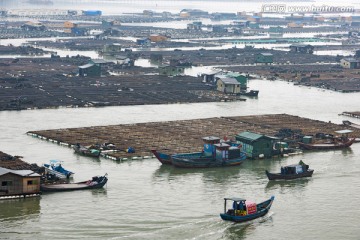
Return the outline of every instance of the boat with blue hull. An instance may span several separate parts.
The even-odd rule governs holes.
[[[246,158],[246,154],[241,151],[241,145],[228,141],[221,141],[219,137],[209,136],[207,137],[203,137],[204,147],[202,152],[198,152],[177,154],[172,154],[172,155],[152,150],[152,152],[159,161],[163,164],[171,164],[176,167],[189,168],[197,168],[220,167],[233,166],[240,165]]]
[[[66,179],[72,177],[74,173],[68,170],[64,169],[62,165],[61,166],[61,161],[57,160],[50,160],[50,163],[48,164],[43,164],[44,169],[45,167],[45,172],[49,174],[52,174],[61,179]]]
[[[217,167],[221,167],[236,166],[241,164],[246,158],[246,154],[240,151],[240,149],[233,149],[238,152],[238,156],[234,158],[225,157],[224,158],[222,154],[217,155],[215,158],[213,157],[204,156],[204,152],[195,153],[183,154],[171,155],[172,165],[176,167],[189,168],[202,168]],[[228,146],[230,145],[225,144]]]
[[[170,154],[162,153],[164,152],[159,152],[156,150],[151,150],[151,151],[155,156],[162,164],[166,164],[171,165],[172,163],[171,159],[171,155]]]
[[[255,202],[248,201],[242,198],[224,198],[224,213],[221,213],[220,216],[223,220],[230,221],[238,223],[244,222],[256,219],[265,216],[269,211],[271,207],[275,197],[273,195],[271,198],[265,201],[258,204],[254,203]],[[228,209],[227,208],[227,201],[232,201],[233,203],[232,208]]]

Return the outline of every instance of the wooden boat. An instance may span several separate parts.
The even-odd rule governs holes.
[[[100,150],[96,149],[91,149],[81,145],[78,142],[77,144],[73,146],[73,148],[76,154],[77,153],[81,155],[93,157],[99,157],[101,152]]]
[[[61,161],[55,160],[50,160],[50,163],[48,164],[43,164],[43,166],[45,169],[45,173],[48,174],[52,174],[61,179],[66,179],[72,177],[74,173],[70,171],[63,168],[61,164]]]
[[[195,168],[219,167],[228,166],[232,166],[241,164],[246,158],[246,154],[241,151],[239,144],[234,143],[229,141],[225,141],[221,142],[220,138],[213,136],[209,136],[207,137],[203,137],[202,139],[204,143],[204,148],[202,152],[187,153],[179,154],[168,154],[160,152],[156,150],[151,150],[157,159],[163,164],[171,164],[176,167]]]
[[[351,138],[353,139],[348,139],[347,141],[335,142],[331,143],[313,144],[307,144],[300,142],[298,142],[299,146],[304,149],[309,150],[328,150],[337,149],[341,149],[349,147],[355,142],[355,138]]]
[[[224,206],[224,213],[221,213],[220,216],[223,220],[235,222],[239,223],[249,221],[263,216],[267,214],[269,211],[274,200],[274,196],[271,197],[271,198],[265,201],[258,204],[251,202],[241,198],[224,198],[225,201]],[[233,206],[231,209],[227,209],[227,201],[233,201]]]
[[[345,125],[360,129],[360,125],[349,121],[348,120],[344,120],[343,123]]]
[[[171,156],[172,165],[176,167],[187,168],[200,168],[219,167],[223,167],[240,165],[246,158],[246,154],[242,152],[237,148],[233,149],[229,149],[230,146],[226,144],[222,144],[222,149],[218,150],[215,157],[211,156],[211,157],[207,156],[202,152],[198,153],[178,154]],[[225,152],[237,152],[232,154],[232,158],[225,155]]]
[[[253,97],[257,97],[259,93],[259,90],[251,90],[249,91],[244,91],[240,92],[240,95],[248,96]]]
[[[151,150],[151,151],[159,161],[163,164],[172,164],[171,157],[171,155],[165,153],[159,152],[156,150]]]
[[[91,179],[91,180],[75,183],[71,183],[51,184],[41,184],[40,187],[41,192],[55,192],[72,191],[76,190],[95,189],[102,188],[107,182],[108,181],[107,174],[103,175],[105,176],[96,176]]]
[[[309,169],[309,165],[304,164],[301,160],[299,164],[296,164],[290,165],[283,167],[281,167],[281,172],[279,173],[271,173],[266,170],[266,174],[269,180],[289,180],[294,179],[307,177],[311,177],[314,171],[315,170]]]

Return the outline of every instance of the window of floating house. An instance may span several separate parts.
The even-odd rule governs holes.
[[[28,180],[27,183],[27,185],[36,185],[37,184],[37,180]]]
[[[1,187],[2,185],[3,187],[6,186],[12,186],[12,181],[2,181]]]

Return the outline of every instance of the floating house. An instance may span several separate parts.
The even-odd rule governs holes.
[[[82,11],[82,15],[87,16],[100,16],[102,15],[102,11],[98,10],[84,10],[86,11]]]
[[[187,24],[187,30],[193,30],[200,31],[202,27],[202,22],[198,21],[196,22],[195,22]]]
[[[211,83],[215,83],[216,80],[215,77],[216,74],[220,72],[218,71],[212,70],[206,73],[203,73],[201,76],[203,80],[203,82]]]
[[[46,29],[46,27],[40,22],[34,21],[36,22],[29,21],[31,22],[27,22],[20,27],[24,30],[30,31],[35,30],[42,31]]]
[[[30,170],[12,170],[5,168],[0,167],[0,197],[20,196],[35,195],[40,194],[40,175]]]
[[[157,34],[153,34],[149,36],[150,41],[153,42],[160,42],[165,41],[169,38],[168,37],[163,35]]]
[[[116,54],[120,53],[122,48],[121,44],[115,43],[113,44],[108,44],[104,45],[103,49],[103,53],[106,55],[109,55]]]
[[[304,26],[305,25],[301,22],[291,22],[287,24],[287,27],[290,28],[303,28]]]
[[[79,66],[79,76],[84,77],[88,76],[89,77],[100,77],[101,75],[101,67],[102,66],[90,63],[82,66]]]
[[[216,84],[217,86],[217,90],[223,92],[227,94],[239,94],[240,92],[240,84],[235,78],[223,77],[225,78],[220,78],[218,79]]]
[[[270,38],[282,38],[284,33],[284,28],[283,28],[279,26],[275,27],[270,27],[269,30],[269,34]]]
[[[290,46],[290,50],[291,52],[306,53],[312,54],[314,50],[314,46],[313,46],[309,44],[293,44]]]
[[[164,65],[159,66],[158,71],[159,69],[159,75],[174,76],[180,75],[184,74],[185,68],[186,67],[180,66],[173,66],[166,64],[162,64]]]
[[[142,39],[137,39],[136,41],[137,45],[146,46],[152,45],[151,44],[151,42],[149,38],[140,38]]]
[[[247,89],[247,85],[248,81],[247,77],[239,73],[234,72],[230,72],[226,74],[227,77],[234,78],[240,83],[240,86],[241,90],[245,90]]]
[[[274,154],[274,149],[273,147],[275,143],[276,143],[278,139],[276,138],[263,135],[251,132],[242,132],[235,137],[238,142],[242,145],[242,151],[246,153],[249,158],[259,158],[266,157],[264,158],[272,157]]]
[[[255,63],[267,63],[265,64],[273,63],[273,54],[269,53],[260,53],[255,56]]]
[[[356,69],[360,68],[360,61],[354,58],[344,58],[340,60],[340,65],[344,68],[352,69]]]

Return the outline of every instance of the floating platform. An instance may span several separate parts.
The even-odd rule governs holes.
[[[360,111],[355,111],[357,112],[343,112],[341,115],[347,116],[355,118],[360,118]]]
[[[149,158],[152,156],[151,149],[157,149],[169,153],[175,153],[194,152],[202,150],[202,137],[211,135],[214,136],[233,138],[238,134],[244,131],[250,131],[261,134],[272,136],[278,133],[282,129],[293,129],[300,130],[303,135],[314,135],[317,133],[329,133],[334,134],[334,131],[345,129],[343,125],[339,125],[328,122],[324,122],[285,114],[274,114],[270,115],[241,116],[210,118],[204,119],[173,121],[104,126],[50,130],[36,131],[28,131],[28,135],[62,145],[71,146],[78,143],[88,146],[98,143],[112,142],[118,150],[114,151],[103,152],[101,156],[107,158],[114,160],[125,160]],[[346,128],[353,130],[349,137],[360,137],[360,129],[352,128],[347,126]],[[136,153],[127,153],[125,150],[129,147],[133,147]]]

